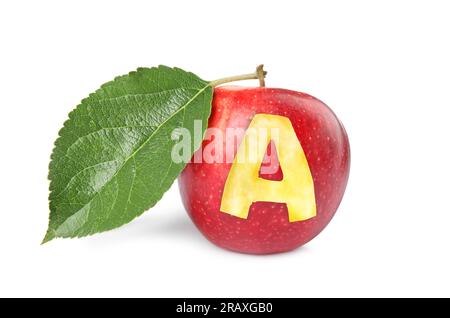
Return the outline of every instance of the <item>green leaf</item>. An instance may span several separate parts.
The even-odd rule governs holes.
[[[171,139],[171,133],[176,128],[186,128],[193,134],[195,120],[201,120],[204,133],[211,108],[212,88],[210,84],[195,75],[176,68],[160,66],[156,68],[142,68],[102,85],[100,89],[85,99],[69,114],[69,118],[61,129],[52,154],[49,170],[50,188],[50,216],[48,230],[43,243],[58,237],[80,237],[112,229],[129,222],[157,203],[183,169],[186,163],[174,163],[171,158],[172,147],[177,141]],[[198,149],[201,141],[197,141],[192,150]]]

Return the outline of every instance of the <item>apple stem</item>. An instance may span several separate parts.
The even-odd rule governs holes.
[[[265,87],[265,75],[268,73],[263,70],[264,66],[265,65],[261,64],[257,66],[256,71],[256,72],[258,76],[260,87]]]
[[[244,80],[259,79],[259,82],[261,87],[265,87],[265,83],[264,78],[267,73],[263,68],[263,64],[259,65],[254,73],[240,75],[222,78],[220,79],[211,81],[209,84],[213,87],[227,83]]]

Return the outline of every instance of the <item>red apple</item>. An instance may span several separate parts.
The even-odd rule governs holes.
[[[191,161],[179,177],[179,185],[184,205],[195,225],[210,241],[226,249],[245,253],[265,254],[289,251],[308,242],[321,232],[333,217],[342,199],[349,175],[350,161],[350,151],[348,137],[342,124],[333,112],[321,101],[307,94],[283,89],[262,88],[222,87],[215,88],[211,116],[209,120],[208,128],[216,128],[225,134],[226,128],[239,128],[246,129],[256,114],[280,115],[288,118],[303,149],[312,176],[316,209],[316,215],[306,220],[290,222],[286,203],[266,202],[254,202],[249,209],[247,218],[242,218],[220,211],[223,191],[232,164],[231,162],[197,163]],[[259,177],[277,182],[283,178],[282,166],[278,166],[277,172],[264,175],[261,171]],[[212,142],[206,138],[199,152]]]

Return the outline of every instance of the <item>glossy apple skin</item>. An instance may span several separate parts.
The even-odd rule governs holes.
[[[243,219],[221,212],[220,208],[223,189],[232,163],[189,163],[179,177],[179,187],[184,205],[190,217],[199,230],[212,242],[223,248],[239,252],[255,254],[268,254],[288,251],[305,244],[321,232],[333,217],[342,199],[348,179],[350,166],[350,149],[347,134],[342,124],[333,112],[321,101],[307,94],[283,89],[231,87],[217,87],[214,92],[211,114],[208,125],[225,131],[226,127],[238,127],[246,129],[254,115],[258,113],[281,115],[289,118],[304,150],[314,182],[317,216],[304,221],[289,222],[286,204],[267,202],[254,202],[250,208],[248,219]],[[274,174],[260,177],[280,181],[283,172],[278,171]],[[205,140],[202,145],[203,149],[211,141]]]

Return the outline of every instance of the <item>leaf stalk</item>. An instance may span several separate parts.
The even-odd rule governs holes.
[[[227,83],[238,81],[247,80],[258,79],[261,87],[265,87],[265,83],[264,79],[267,74],[267,72],[263,70],[263,65],[259,65],[256,70],[256,71],[252,73],[234,76],[227,77],[211,81],[209,82],[210,86],[214,87]]]

